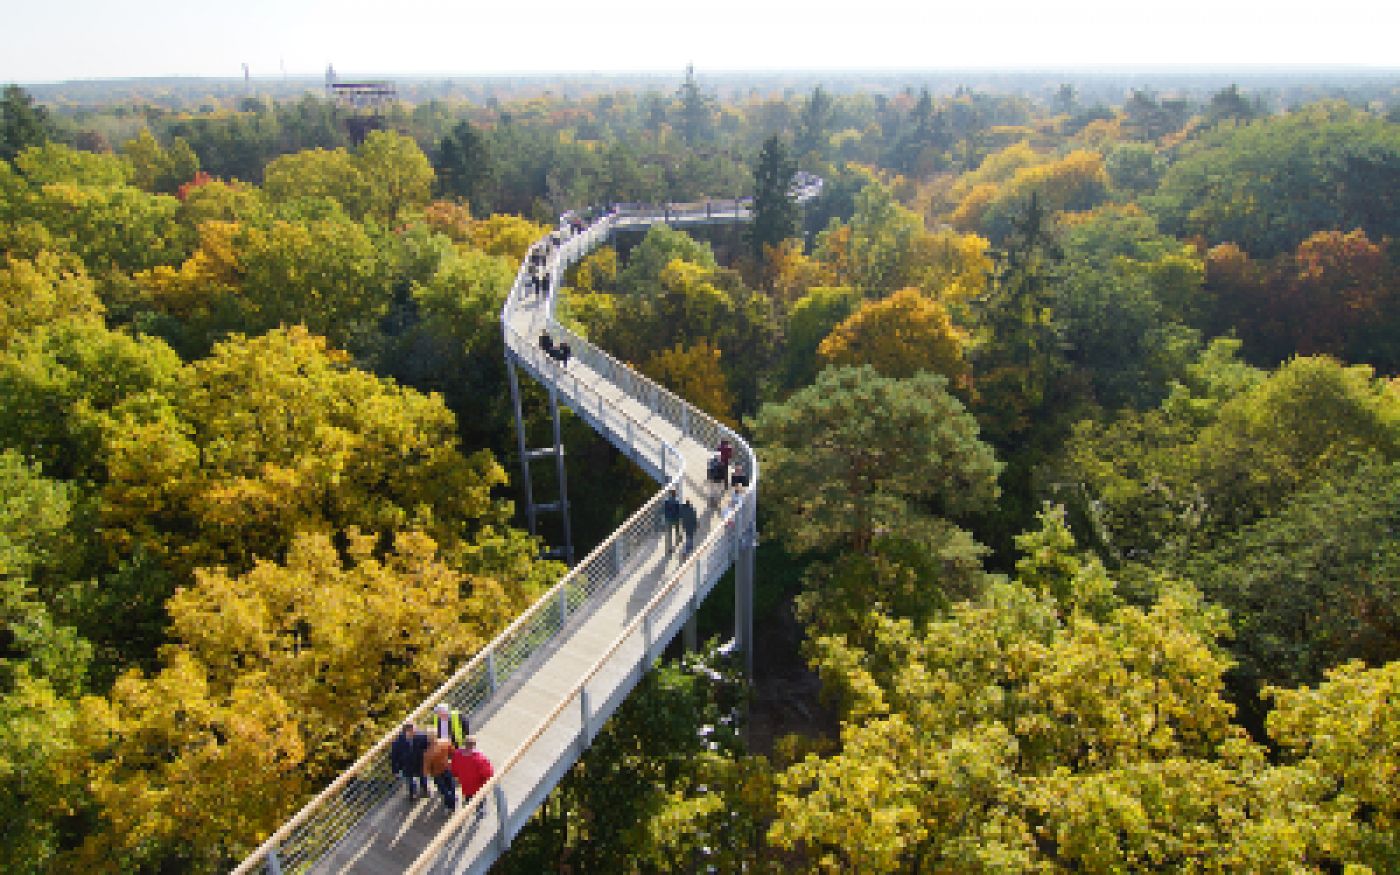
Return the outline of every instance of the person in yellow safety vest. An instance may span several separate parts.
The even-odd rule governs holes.
[[[448,740],[454,748],[461,747],[464,740],[470,731],[469,720],[465,719],[457,709],[453,709],[446,703],[440,703],[435,706],[437,738]]]

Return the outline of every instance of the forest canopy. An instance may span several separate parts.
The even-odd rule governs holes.
[[[747,435],[763,465],[757,605],[764,639],[755,678],[741,678],[715,649],[667,661],[650,673],[498,864],[500,871],[1199,871],[1387,872],[1399,868],[1400,653],[1400,105],[1395,88],[1230,85],[1209,91],[1050,81],[1002,89],[925,82],[732,87],[693,72],[679,85],[410,89],[368,128],[316,95],[81,100],[85,87],[6,88],[0,111],[0,869],[16,873],[226,871],[508,623],[565,570],[542,556],[555,531],[529,536],[512,500],[516,452],[497,316],[525,252],[570,209],[752,195],[753,227],[620,235],[568,271],[558,314],[593,341]],[[619,454],[566,413],[567,473],[579,547],[594,546],[654,488]],[[822,178],[821,195],[797,205],[787,190],[798,169]],[[728,635],[723,604],[701,615],[704,634]]]

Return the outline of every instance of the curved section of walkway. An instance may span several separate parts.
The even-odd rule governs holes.
[[[496,764],[496,777],[450,818],[436,798],[411,803],[388,767],[388,748],[397,729],[384,737],[241,864],[234,872],[483,872],[495,861],[727,570],[736,567],[736,644],[751,651],[751,581],[758,471],[755,455],[740,436],[556,322],[553,297],[537,301],[528,290],[529,267],[523,263],[501,316],[509,366],[524,370],[661,484],[657,493],[502,633],[407,716],[425,724],[433,706],[444,701],[470,715],[482,751]],[[660,206],[623,205],[549,251],[550,289],[560,289],[565,269],[620,229],[664,222],[676,225],[747,221],[748,207],[741,200]],[[705,490],[705,463],[721,438],[734,444],[736,461],[750,473],[751,489],[733,506],[712,504]],[[670,487],[683,491],[702,513],[693,553],[669,543],[661,519],[661,502]],[[571,345],[572,357],[565,366],[546,355],[538,343],[542,330]]]

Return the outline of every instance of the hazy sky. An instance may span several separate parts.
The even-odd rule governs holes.
[[[468,74],[534,71],[675,71],[692,61],[699,70],[990,67],[1075,67],[1107,65],[1337,64],[1400,67],[1400,0],[1354,0],[1246,2],[1239,0],[954,0],[846,0],[842,2],[774,0],[593,0],[455,0],[226,0],[6,0],[0,39],[0,81],[39,82],[81,78],[165,76],[239,76],[246,61],[254,76],[321,75],[329,61],[344,75],[395,74]]]

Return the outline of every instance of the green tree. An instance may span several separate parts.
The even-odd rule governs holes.
[[[1238,673],[1247,691],[1266,683],[1291,685],[1321,681],[1324,670],[1354,658],[1375,666],[1400,659],[1400,640],[1393,634],[1400,625],[1400,547],[1389,534],[1400,519],[1400,463],[1371,462],[1335,474],[1321,473],[1316,484],[1293,493],[1278,511],[1224,537],[1213,550],[1190,554],[1181,564],[1211,598],[1230,610],[1236,632],[1232,649],[1241,661]]]
[[[64,480],[101,481],[101,431],[104,416],[128,399],[153,391],[162,393],[172,389],[181,365],[177,355],[160,340],[116,332],[90,320],[65,320],[42,326],[14,340],[0,355],[0,445],[18,450],[42,466],[47,475]]]
[[[77,491],[66,484],[46,478],[15,451],[0,449],[0,868],[21,874],[51,871],[54,858],[66,840],[65,821],[79,805],[83,795],[76,758],[82,749],[77,726],[77,697],[84,689],[91,647],[55,616],[53,608],[61,603],[74,566],[73,506]]]
[[[15,84],[9,84],[0,95],[0,160],[11,161],[25,149],[41,145],[49,140],[52,135],[52,127],[46,108],[35,105],[34,99],[26,90]]]
[[[1209,549],[1231,533],[1281,511],[1304,492],[1346,475],[1369,457],[1392,462],[1400,451],[1400,407],[1393,390],[1364,366],[1348,367],[1327,358],[1297,358],[1268,375],[1243,365],[1233,355],[1239,344],[1216,342],[1158,409],[1109,424],[1082,423],[1065,449],[1065,468],[1055,476],[1079,497],[1109,555],[1143,561]]]
[[[1306,782],[1310,801],[1320,815],[1309,836],[1335,860],[1355,859],[1379,872],[1400,866],[1400,805],[1392,788],[1400,762],[1400,662],[1393,662],[1369,669],[1353,661],[1328,672],[1324,682],[1312,688],[1270,690],[1276,706],[1268,721],[1269,734],[1278,740]]]
[[[814,287],[795,302],[788,315],[781,369],[784,387],[796,390],[814,381],[819,369],[817,353],[820,345],[835,327],[854,313],[860,304],[860,294],[850,287]]]
[[[1066,359],[1076,381],[1088,391],[1090,403],[1112,410],[1130,406],[1141,409],[1157,405],[1167,396],[1170,382],[1179,377],[1198,350],[1198,335],[1186,325],[1199,324],[1203,307],[1204,264],[1192,248],[1160,233],[1152,220],[1134,210],[1101,208],[1065,230],[1063,237],[1063,278],[1055,290],[1054,313],[1062,325]]]
[[[1237,84],[1233,84],[1213,94],[1206,109],[1206,123],[1216,125],[1226,121],[1231,121],[1240,124],[1248,123],[1265,114],[1261,103],[1258,98],[1252,101],[1247,100],[1241,93]]]
[[[1339,103],[1311,105],[1290,113],[1240,126],[1225,126],[1203,137],[1169,168],[1156,195],[1148,201],[1164,229],[1179,236],[1200,236],[1209,244],[1233,241],[1255,257],[1267,258],[1293,249],[1317,231],[1362,229],[1371,240],[1400,236],[1400,211],[1395,210],[1395,180],[1400,177],[1400,130],[1392,123]]]
[[[813,385],[794,394],[783,404],[766,404],[752,424],[759,446],[774,529],[793,552],[845,548],[864,553],[882,532],[914,536],[927,515],[925,501],[951,515],[984,507],[996,497],[995,477],[999,467],[990,449],[978,439],[977,423],[946,390],[946,378],[925,372],[903,380],[883,377],[870,367],[828,368]]]
[[[687,65],[685,79],[676,94],[679,104],[679,125],[683,140],[689,146],[695,146],[709,139],[711,134],[713,98],[702,91],[695,77],[693,65]]]
[[[264,226],[217,222],[200,226],[200,246],[179,268],[160,266],[135,277],[155,308],[180,320],[179,344],[188,354],[204,354],[213,342],[231,332],[262,332],[281,325],[300,324],[367,358],[375,354],[382,343],[379,321],[388,314],[392,300],[390,248],[373,239],[366,227],[338,212],[307,221],[274,221]]]
[[[650,227],[642,241],[631,252],[622,271],[618,274],[617,285],[620,292],[636,297],[654,293],[660,284],[662,274],[674,260],[679,259],[704,268],[715,268],[717,264],[714,254],[708,245],[664,224],[657,224]]]
[[[796,168],[782,140],[776,134],[765,141],[754,166],[754,190],[751,222],[746,232],[754,259],[761,263],[766,259],[765,249],[775,249],[786,239],[796,233],[798,225],[797,208],[787,193]]]
[[[84,187],[114,187],[129,184],[133,174],[133,168],[129,160],[115,155],[84,152],[56,142],[45,142],[23,150],[13,158],[15,166],[35,189],[50,184],[68,184]]]
[[[327,197],[341,205],[350,216],[361,218],[369,209],[369,184],[354,156],[344,149],[330,151],[318,149],[283,155],[268,163],[263,172],[263,191],[273,203],[282,203],[301,198]]]
[[[142,129],[137,137],[124,143],[121,152],[132,164],[134,171],[132,183],[143,190],[155,193],[176,194],[182,185],[191,181],[199,171],[199,161],[186,140],[177,136],[169,150],[164,149],[148,129]]]
[[[434,167],[440,190],[444,193],[465,199],[479,217],[489,214],[492,207],[492,187],[494,179],[494,160],[487,140],[469,121],[463,120],[440,139]]]
[[[435,177],[431,162],[413,139],[392,131],[371,131],[356,153],[357,164],[368,187],[367,213],[384,223],[394,222],[404,211],[422,208],[429,202]]]
[[[833,121],[834,103],[831,97],[819,84],[804,103],[801,112],[798,129],[794,143],[794,152],[799,159],[820,162],[824,160],[828,145],[827,137]]]
[[[1008,446],[1039,423],[1064,371],[1063,325],[1053,306],[1062,271],[1063,252],[1052,235],[1048,220],[1037,196],[1033,194],[998,258],[996,269],[986,295],[977,303],[978,318],[985,335],[973,363],[981,404],[980,412],[990,437],[1001,446]]]

